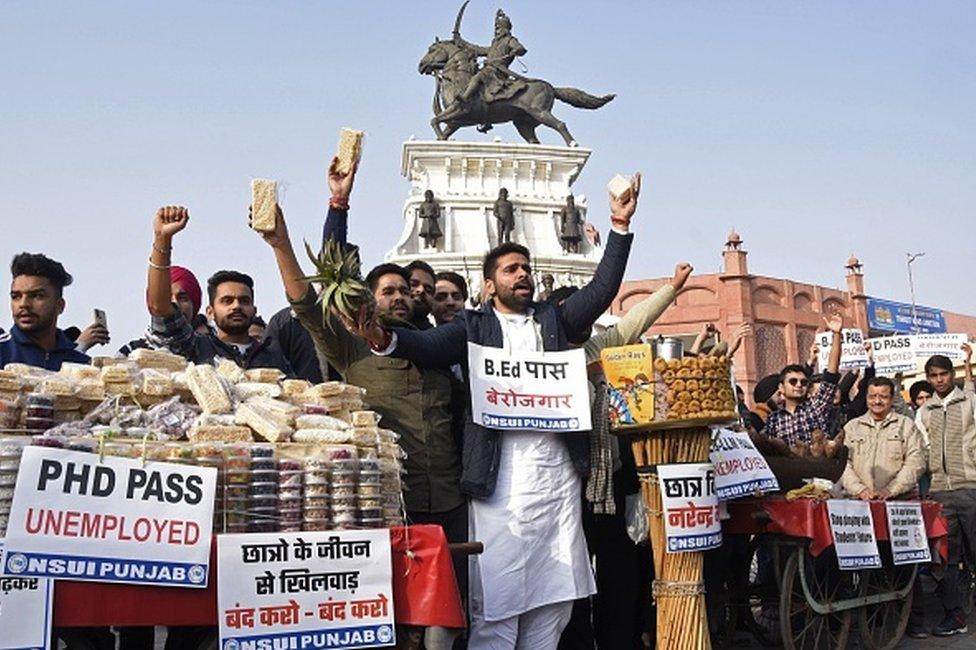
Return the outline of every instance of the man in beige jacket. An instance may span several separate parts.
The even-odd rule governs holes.
[[[924,469],[922,438],[912,419],[895,413],[892,409],[895,388],[893,382],[885,377],[876,377],[870,380],[867,391],[868,413],[848,422],[844,427],[845,437],[844,445],[848,447],[847,466],[841,480],[845,491],[850,495],[864,500],[892,498],[911,494],[916,491],[918,477]]]

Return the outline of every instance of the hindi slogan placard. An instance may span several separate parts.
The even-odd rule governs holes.
[[[874,531],[873,521],[869,502],[856,500],[831,499],[826,502],[829,521],[840,570],[853,570],[865,568],[878,568],[882,567]]]
[[[53,581],[44,578],[9,576],[0,576],[0,650],[16,649],[21,650],[48,650],[50,646],[50,628],[52,619]],[[0,538],[0,559],[3,555],[3,540]]]
[[[841,356],[839,370],[843,371],[863,368],[868,365],[868,358],[864,343],[863,333],[858,329],[845,328],[840,332],[841,342]],[[819,368],[821,372],[826,370],[828,363],[834,335],[830,331],[817,333],[818,357]]]
[[[220,642],[222,650],[260,650],[266,648],[357,648],[395,645],[392,569],[389,530],[366,530],[291,533],[231,534],[218,536],[218,609]]]
[[[927,563],[931,561],[931,555],[924,523],[921,504],[917,502],[900,502],[890,501],[885,503],[889,535],[894,565],[918,563]]]
[[[216,469],[109,456],[100,459],[96,454],[43,447],[26,447],[21,460],[8,525],[3,573],[10,575],[59,578],[73,580],[203,588],[207,585],[212,529]]]
[[[882,376],[891,376],[901,372],[914,372],[917,366],[917,362],[915,346],[915,337],[907,335],[897,335],[870,339],[866,340],[871,346],[876,373]]]
[[[715,493],[714,471],[711,463],[691,464],[657,465],[657,469],[662,499],[662,514],[665,526],[667,553],[695,552],[721,547],[722,539],[718,500]]]
[[[764,458],[757,450],[746,432],[738,432],[723,428],[716,431],[709,457],[714,467],[714,480],[716,497],[721,501],[770,492],[779,491],[779,484]]]
[[[542,353],[524,352],[515,357],[502,348],[485,347],[468,342],[468,353],[473,421],[491,429],[530,430],[554,432],[584,431],[592,428],[584,353],[582,349]]]
[[[967,335],[960,333],[950,333],[948,334],[920,334],[914,336],[916,356],[920,359],[927,359],[934,355],[943,355],[955,361],[963,361],[964,354],[960,347],[969,340]]]

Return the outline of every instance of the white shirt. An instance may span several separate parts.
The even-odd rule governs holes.
[[[573,466],[566,447],[557,437],[564,434],[529,431],[506,431],[502,434],[499,471],[494,492],[488,499],[470,501],[470,539],[484,542],[484,553],[471,558],[471,604],[473,611],[488,621],[504,620],[545,605],[575,600],[596,593],[596,587],[582,528],[581,481]],[[521,352],[543,350],[541,330],[531,312],[521,315],[495,313],[503,332],[504,349],[517,356]]]

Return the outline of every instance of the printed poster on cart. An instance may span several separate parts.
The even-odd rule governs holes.
[[[585,431],[592,428],[584,351],[580,349],[545,353],[521,352],[516,358],[502,348],[485,347],[468,342],[468,353],[473,421],[487,428],[555,432]]]
[[[931,562],[931,553],[925,528],[921,505],[919,502],[905,502],[889,501],[885,503],[890,542],[894,565]]]
[[[0,650],[16,649],[21,650],[49,650],[53,597],[53,581],[45,578],[9,576],[0,576],[0,636]],[[0,537],[0,559],[3,554],[3,539]]]
[[[7,575],[181,587],[206,588],[210,555],[216,469],[109,456],[100,459],[97,454],[42,447],[28,447],[23,451],[8,524],[3,572]]]
[[[779,484],[764,458],[757,450],[747,432],[738,432],[723,428],[716,430],[709,456],[714,468],[715,494],[720,501],[778,491]]]
[[[658,465],[657,469],[662,499],[662,515],[664,520],[667,549],[668,553],[695,552],[721,547],[722,540],[719,505],[715,490],[714,471],[711,463]]]
[[[829,521],[840,570],[854,570],[866,568],[878,568],[882,566],[874,531],[873,520],[869,502],[858,500],[831,499],[826,501]]]
[[[229,534],[218,536],[218,609],[220,644],[221,650],[260,650],[266,648],[359,648],[396,645],[392,585],[392,564],[389,530],[368,530],[289,533]]]

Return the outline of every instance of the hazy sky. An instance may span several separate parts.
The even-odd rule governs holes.
[[[972,293],[976,183],[976,2],[535,2],[504,0],[517,37],[526,45],[528,74],[594,92],[619,94],[609,106],[593,113],[558,104],[555,110],[593,154],[575,188],[590,197],[590,219],[605,230],[604,186],[613,173],[640,169],[646,178],[628,279],[669,275],[676,260],[690,260],[700,272],[716,272],[725,235],[733,225],[744,237],[752,272],[832,286],[844,286],[843,265],[852,252],[862,258],[869,294],[907,301],[905,252],[927,251],[915,267],[919,303],[976,314]],[[399,176],[400,144],[409,137],[428,138],[433,79],[418,75],[416,65],[435,35],[449,36],[459,2],[61,2],[5,0],[0,4],[0,185],[2,263],[21,250],[42,251],[64,262],[75,278],[62,326],[89,323],[92,306],[107,310],[115,346],[140,334],[146,323],[144,290],[153,212],[161,204],[185,204],[191,211],[190,227],[174,242],[174,262],[191,267],[202,281],[218,268],[237,268],[255,275],[257,306],[268,315],[285,303],[270,251],[245,225],[251,176],[279,178],[286,186],[282,201],[294,237],[317,241],[328,195],[323,175],[342,125],[368,131],[365,158],[352,199],[351,239],[363,244],[365,263],[378,263],[399,236],[407,182]],[[497,2],[471,0],[463,31],[468,40],[488,43]],[[464,129],[455,138],[518,137],[507,125],[486,136]],[[560,143],[556,134],[540,128],[544,142]]]

